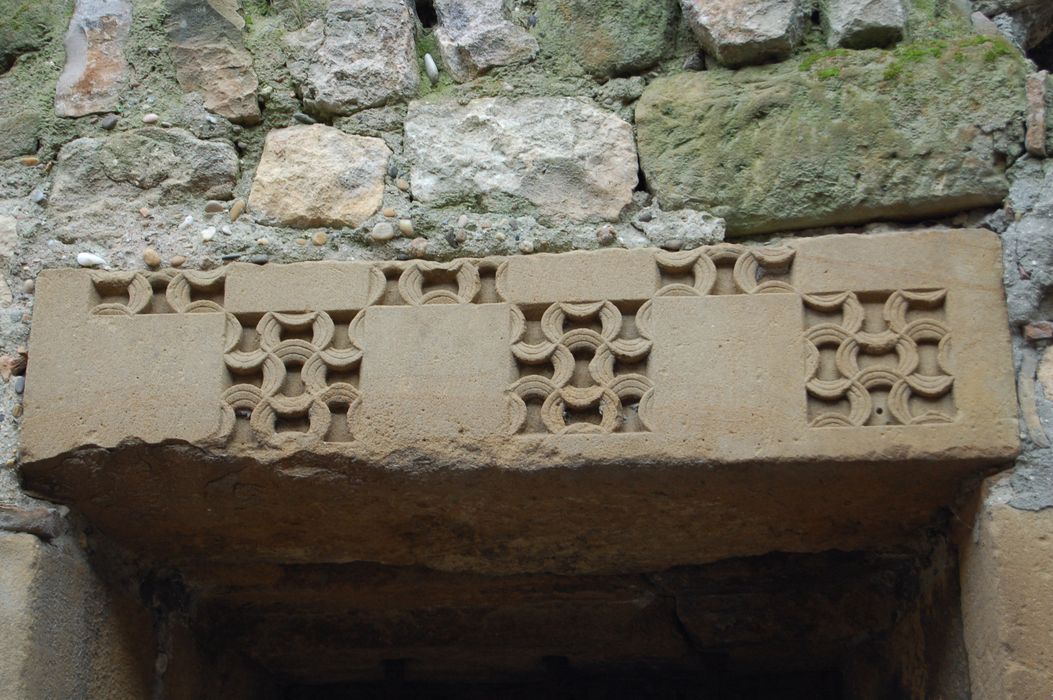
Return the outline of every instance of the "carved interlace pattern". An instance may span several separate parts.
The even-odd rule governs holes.
[[[527,401],[541,402],[541,419],[547,432],[558,434],[595,432],[610,433],[622,429],[626,418],[624,413],[626,402],[633,402],[644,430],[648,430],[648,420],[653,394],[653,383],[644,374],[633,372],[621,373],[616,370],[619,363],[638,364],[646,359],[652,347],[649,328],[650,302],[645,303],[634,317],[639,336],[631,338],[622,336],[623,320],[621,311],[609,300],[584,304],[554,303],[546,309],[539,324],[543,337],[539,342],[528,342],[526,318],[520,308],[512,307],[512,352],[519,363],[531,367],[542,365],[551,366],[551,376],[536,374],[523,376],[510,389],[511,412],[510,431],[517,434],[527,427]],[[570,422],[571,414],[590,411],[595,417],[595,422]],[[587,364],[584,372],[577,371],[577,357],[582,357]],[[599,330],[573,325],[598,321]]]
[[[862,302],[859,295],[851,292],[803,296],[805,306],[823,319],[806,330],[807,372],[806,391],[818,408],[811,421],[812,427],[861,426],[872,424],[914,425],[952,422],[954,409],[937,400],[950,399],[954,380],[948,369],[948,354],[951,334],[941,319],[946,290],[920,291],[899,290],[887,295],[886,300],[872,299]],[[883,328],[866,330],[867,305],[873,310],[880,309]],[[931,367],[922,367],[919,346],[935,347]],[[824,371],[823,355],[832,353],[833,367]],[[884,406],[873,399],[878,392],[888,395]],[[847,405],[847,411],[827,410],[836,404]],[[840,315],[839,321],[825,320]]]
[[[259,442],[272,446],[282,446],[292,442],[314,443],[326,440],[334,415],[346,415],[346,433],[351,434],[350,420],[360,397],[357,386],[350,381],[332,381],[330,375],[336,372],[345,377],[357,372],[363,353],[354,338],[363,315],[361,311],[349,325],[343,347],[336,344],[336,327],[330,316],[322,311],[296,314],[266,313],[256,327],[259,346],[250,350],[238,350],[238,338],[228,338],[225,359],[228,369],[237,377],[258,378],[259,384],[239,382],[223,393],[224,415],[220,433],[227,436],[233,431],[237,414],[248,415],[253,434]],[[277,422],[283,419],[307,421],[306,431],[276,431]],[[310,335],[310,340],[300,337],[286,338],[286,335]]]
[[[500,291],[508,261],[489,259],[436,262],[376,263],[371,269],[370,293],[363,309],[347,309],[333,315],[317,311],[236,317],[223,308],[226,268],[212,271],[98,272],[91,275],[99,303],[90,312],[101,317],[165,313],[224,313],[226,326],[225,364],[231,379],[222,399],[222,422],[215,439],[226,442],[236,433],[271,447],[351,440],[352,417],[361,400],[357,377],[363,360],[360,329],[368,306],[505,303]],[[601,298],[587,303],[554,303],[539,307],[511,307],[511,350],[521,377],[508,387],[509,434],[544,433],[556,435],[653,431],[654,384],[648,375],[648,360],[653,344],[651,303],[657,297],[737,294],[798,293],[790,280],[795,250],[722,244],[683,252],[658,251],[654,254],[658,283],[649,297],[615,303]],[[902,290],[891,292],[851,292],[801,296],[807,319],[804,332],[809,423],[811,427],[930,424],[954,421],[953,382],[948,360],[950,333],[944,321],[945,290]]]

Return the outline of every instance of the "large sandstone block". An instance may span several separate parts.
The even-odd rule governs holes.
[[[569,98],[482,98],[463,105],[451,102],[412,102],[405,125],[405,152],[410,163],[413,198],[438,207],[478,201],[488,210],[501,211],[524,206],[547,218],[564,217],[576,221],[600,219],[615,220],[630,200],[637,181],[637,162],[632,128],[627,122],[587,101]]]
[[[734,67],[787,58],[803,37],[811,5],[801,0],[680,0],[684,18],[705,50],[723,65]]]
[[[262,222],[305,228],[318,226],[357,227],[376,212],[382,204],[384,179],[391,151],[381,139],[351,135],[323,124],[274,130],[268,133],[249,197],[248,206]]]
[[[505,0],[438,0],[434,6],[439,20],[435,35],[444,64],[457,81],[462,82],[472,79],[494,67],[531,59],[538,52],[538,43],[524,28],[513,23],[505,16]]]
[[[934,231],[870,236],[842,235],[794,241],[785,248],[721,245],[675,253],[645,250],[433,262],[334,263],[260,267],[239,263],[208,272],[96,273],[80,270],[44,271],[38,282],[26,389],[23,473],[29,487],[78,506],[100,529],[127,544],[177,558],[232,557],[312,561],[361,560],[485,572],[654,570],[777,549],[816,551],[894,543],[928,522],[976,469],[1011,458],[1017,450],[1017,419],[998,237],[988,231]],[[648,528],[594,528],[597,522],[648,522]],[[758,482],[778,497],[757,498]]]
[[[1006,163],[1020,155],[1024,139],[1026,66],[1016,55],[988,57],[991,45],[974,42],[915,46],[908,55],[877,50],[850,52],[769,67],[681,74],[652,82],[637,105],[636,117],[641,165],[649,187],[665,209],[690,208],[705,210],[726,220],[729,236],[896,218],[916,219],[1000,204],[1007,193]]]
[[[235,122],[246,124],[257,124],[261,117],[256,95],[258,80],[252,65],[252,57],[244,45],[242,34],[245,23],[238,13],[238,0],[211,0],[207,3],[196,0],[167,0],[170,15],[167,21],[167,30],[177,79],[184,90],[200,92],[208,109]]]
[[[288,67],[308,110],[325,115],[347,115],[362,109],[378,106],[414,95],[420,83],[415,48],[413,20],[406,0],[334,0],[328,4],[324,18],[314,21],[302,30],[286,35],[289,57]]]
[[[1049,563],[1053,557],[1053,509],[1026,510],[1013,504],[1008,496],[1013,491],[1005,479],[988,481],[971,535],[964,543],[961,568],[962,607],[972,683],[972,697],[978,700],[1017,700],[1046,697],[1053,693],[1053,582],[1049,574]]]
[[[66,63],[56,85],[55,112],[60,117],[75,117],[116,110],[120,101],[120,89],[127,67],[124,49],[131,27],[132,7],[129,0],[76,0],[65,43]]]

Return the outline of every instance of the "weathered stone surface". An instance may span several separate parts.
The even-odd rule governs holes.
[[[0,97],[0,160],[34,153],[37,149],[39,124],[41,116],[39,112],[31,108],[24,108]]]
[[[438,25],[435,34],[444,63],[455,80],[462,82],[472,79],[494,67],[529,60],[538,52],[538,42],[522,27],[511,22],[506,16],[504,0],[437,0],[434,5],[438,18]]]
[[[77,139],[64,146],[58,155],[51,195],[51,206],[62,215],[112,217],[114,211],[134,212],[143,206],[153,206],[162,200],[169,202],[190,199],[231,199],[238,174],[238,158],[234,147],[225,142],[200,140],[184,130],[147,127],[105,137]]]
[[[534,98],[520,99],[486,98],[473,100],[465,106],[449,102],[416,102],[411,104],[405,127],[405,151],[410,164],[412,194],[420,202],[437,206],[477,201],[491,212],[524,208],[543,217],[564,217],[577,221],[596,219],[614,220],[629,202],[637,181],[637,165],[631,125],[585,100],[566,98]]]
[[[705,50],[723,65],[734,67],[787,58],[803,36],[810,6],[801,0],[680,0],[683,16]]]
[[[5,697],[27,700],[48,700],[56,698],[135,700],[151,696],[154,644],[150,636],[151,622],[145,610],[107,595],[100,581],[92,574],[84,554],[69,543],[47,545],[32,535],[0,533],[0,631],[0,687]]]
[[[45,540],[50,540],[64,533],[66,529],[64,520],[60,512],[56,509],[44,507],[25,508],[0,504],[0,530],[31,534]]]
[[[170,49],[179,83],[184,90],[201,92],[206,108],[233,121],[245,124],[257,124],[260,120],[260,112],[256,97],[258,81],[252,66],[252,56],[245,48],[242,37],[244,21],[238,13],[238,0],[166,0],[170,14],[167,23]]]
[[[0,23],[0,73],[9,70],[20,55],[38,51],[46,45],[53,22],[60,13],[65,16],[65,3],[60,0],[36,0],[29,2],[22,0],[0,0],[0,17],[4,18]]]
[[[1007,54],[988,61],[989,44],[964,43],[941,46],[910,61],[879,50],[852,52],[800,63],[728,72],[687,73],[653,81],[637,105],[636,117],[641,164],[648,186],[665,209],[699,208],[726,219],[729,236],[818,226],[856,223],[879,218],[919,218],[1001,203],[1008,190],[1004,165],[1022,152],[1026,69],[1021,59]]]
[[[1053,583],[1049,576],[1049,562],[1053,555],[1053,509],[1030,511],[1017,508],[1008,502],[1007,490],[997,479],[986,483],[973,532],[963,543],[961,571],[962,605],[972,681],[972,697],[981,700],[1039,698],[1053,693]]]
[[[262,157],[255,176],[248,202],[249,209],[262,221],[297,227],[331,226],[336,227],[357,226],[374,214],[382,204],[384,179],[391,151],[381,139],[349,135],[326,125],[297,126],[271,131],[267,136]]]
[[[43,272],[38,280],[25,401],[23,477],[33,490],[78,507],[104,534],[179,559],[358,561],[487,573],[648,571],[776,550],[819,551],[896,543],[950,502],[964,478],[1017,453],[1018,425],[997,235],[987,231],[936,231],[882,235],[844,235],[796,240],[787,249],[720,245],[677,253],[646,250],[432,262],[351,263],[321,267],[323,289],[345,274],[351,287],[342,308],[321,312],[309,292],[271,292],[271,286],[311,286],[310,266],[287,270],[236,264],[209,272],[169,272],[150,283],[144,274],[60,270]],[[648,522],[648,528],[594,528],[596,520]],[[779,498],[757,499],[758,479]]]
[[[65,43],[66,51],[66,63],[56,85],[55,113],[63,117],[76,117],[115,110],[119,106],[121,86],[127,66],[124,50],[132,22],[132,8],[129,0],[76,0]]]
[[[308,110],[325,115],[347,115],[362,109],[379,106],[414,95],[420,85],[411,15],[406,0],[335,0],[328,5],[324,19],[316,20],[302,30],[288,35],[289,69]]]
[[[601,0],[597,2],[582,0],[543,0],[537,6],[537,33],[543,51],[560,62],[564,61],[577,65],[580,70],[595,76],[615,76],[635,73],[652,67],[669,54],[675,46],[676,33],[680,15],[677,0]]]
[[[632,223],[635,227],[643,231],[651,242],[660,247],[666,247],[675,242],[679,242],[683,248],[689,249],[723,241],[725,233],[725,222],[721,219],[705,212],[691,210],[663,211],[656,204],[642,211]]]
[[[903,0],[823,0],[821,10],[829,45],[857,49],[886,46],[902,39],[906,32],[907,12]]]

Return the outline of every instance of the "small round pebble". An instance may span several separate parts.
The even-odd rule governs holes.
[[[260,265],[267,264],[269,261],[269,257],[265,254],[256,254],[249,257],[249,262],[253,264]]]
[[[212,241],[216,233],[216,229],[213,227],[209,227],[202,230],[200,235],[203,242],[207,242]]]
[[[384,242],[389,241],[395,237],[395,230],[391,223],[385,222],[379,222],[374,227],[371,233],[371,238],[377,242]]]
[[[397,213],[395,209],[390,207],[384,209],[382,213],[385,217],[392,218],[396,217]]]
[[[458,243],[464,243],[467,239],[467,233],[463,230],[459,230],[454,234],[455,238]]]
[[[40,164],[39,158],[35,156],[28,156],[21,158],[22,165],[30,167],[36,166]]]
[[[306,246],[307,245],[309,241],[307,239],[303,238],[297,238],[299,239],[295,239],[294,243],[297,245],[302,246]]]
[[[15,376],[12,382],[14,390],[17,394],[21,394],[24,392],[25,382],[25,376]]]
[[[402,219],[398,222],[398,226],[400,233],[404,236],[409,237],[414,234],[414,229],[412,221],[409,219]]]
[[[651,211],[645,210],[641,211],[637,219],[642,222],[648,222],[652,221],[653,215]]]
[[[387,172],[389,177],[394,180],[398,175],[398,166],[394,163],[389,163]]]
[[[426,257],[428,245],[428,239],[419,236],[411,241],[408,247],[408,252],[411,257],[416,258],[421,258]]]
[[[177,228],[181,230],[186,228],[193,224],[194,219],[192,215],[187,215],[180,223]]]
[[[186,259],[183,255],[178,255],[173,257],[170,261],[170,265],[175,268],[182,267],[186,263]]]
[[[609,245],[616,240],[616,233],[612,225],[605,225],[596,230],[596,238],[599,244],[605,246]]]
[[[218,213],[224,211],[226,207],[224,203],[220,201],[213,200],[206,203],[204,211],[207,213]]]
[[[154,124],[158,122],[160,118],[158,114],[152,113],[148,113],[142,116],[142,120],[144,124]]]
[[[245,201],[241,199],[236,199],[230,209],[230,219],[232,223],[236,222],[239,217],[245,212]]]
[[[669,251],[680,251],[683,247],[684,243],[681,239],[675,238],[663,242],[661,245],[662,248]]]
[[[28,279],[23,282],[23,291],[28,294],[32,294],[35,290],[35,280],[31,279]]]
[[[143,207],[138,210],[142,218],[150,218],[151,214],[150,210],[146,207]]]
[[[326,233],[320,231],[313,234],[311,238],[311,242],[316,246],[322,246],[326,244],[328,237]]]
[[[143,251],[142,256],[144,263],[150,267],[155,268],[161,265],[162,260],[157,251],[152,248],[147,248]]]
[[[530,241],[525,240],[519,243],[519,251],[524,254],[530,254],[534,252],[534,244]]]
[[[397,188],[401,191],[408,191],[410,187],[409,182],[404,179],[400,178],[395,180],[395,184]]]
[[[119,116],[112,114],[110,114],[105,116],[101,119],[99,124],[101,128],[108,131],[114,129],[117,125],[119,121]]]
[[[452,247],[458,247],[459,243],[456,235],[452,232],[447,232],[444,237],[447,243]]]
[[[311,125],[316,123],[316,120],[308,114],[301,112],[297,112],[293,114],[293,117],[296,121],[306,125]]]
[[[502,232],[498,231],[500,232],[495,233],[494,237],[497,242],[504,242],[506,239],[506,235]]]
[[[463,228],[467,226],[469,222],[468,216],[462,214],[457,221],[457,228]]]
[[[262,237],[258,239],[257,238],[256,243],[261,246],[266,246],[270,243],[269,242],[267,238],[262,238]]]
[[[76,260],[79,266],[91,268],[103,266],[107,264],[105,260],[99,256],[88,252],[82,252],[77,255]]]
[[[23,408],[22,404],[16,404],[13,408],[11,412],[13,417],[18,418],[22,416],[23,412]]]
[[[38,189],[33,192],[31,199],[34,203],[42,206],[46,204],[48,199],[47,194],[42,190]]]

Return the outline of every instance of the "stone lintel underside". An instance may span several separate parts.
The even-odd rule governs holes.
[[[38,281],[26,392],[23,474],[27,487],[79,508],[101,531],[137,549],[178,561],[374,562],[486,573],[644,571],[766,552],[847,549],[894,543],[932,519],[966,477],[1012,458],[1018,450],[1016,406],[998,236],[986,231],[936,230],[876,235],[841,235],[788,241],[784,247],[722,245],[681,252],[626,250],[434,262],[324,262],[269,266],[234,264],[213,271],[107,272],[47,270]]]

